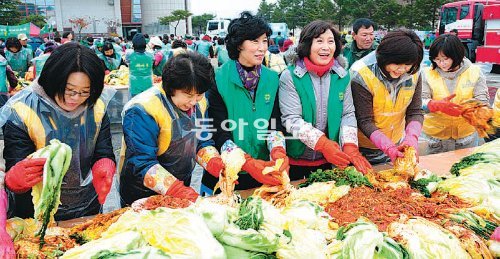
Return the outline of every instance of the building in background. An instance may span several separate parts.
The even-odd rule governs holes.
[[[173,33],[175,22],[170,25],[160,25],[158,21],[159,17],[167,16],[177,9],[190,10],[190,0],[87,0],[83,1],[79,0],[21,0],[19,6],[19,10],[23,16],[37,14],[45,16],[50,24],[59,32],[68,31],[73,31],[78,35],[78,29],[73,26],[69,21],[70,19],[83,18],[90,24],[80,32],[84,35],[90,34],[96,36],[102,36],[112,34],[116,34],[130,39],[135,33],[140,32],[152,35],[160,35]],[[177,29],[177,35],[183,35],[191,31],[191,18],[179,22]]]

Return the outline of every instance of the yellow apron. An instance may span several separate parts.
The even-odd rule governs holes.
[[[367,66],[364,66],[359,69],[358,73],[366,84],[373,97],[374,124],[395,144],[399,142],[403,136],[405,125],[405,120],[406,110],[412,100],[418,78],[418,72],[412,78],[412,84],[409,86],[404,86],[400,89],[396,99],[395,105],[386,87],[373,73]],[[379,149],[370,141],[369,137],[365,136],[362,132],[358,130],[359,146],[364,148]]]
[[[463,117],[456,117],[450,116],[441,112],[435,112],[424,115],[423,132],[432,137],[443,140],[452,139],[460,139],[472,135],[475,131],[474,127],[467,123]],[[473,91],[480,75],[480,68],[476,66],[471,66],[461,74],[458,79],[455,91],[456,96],[450,101],[458,104],[465,100],[473,98]],[[450,95],[450,94],[443,78],[440,76],[438,71],[427,67],[423,72],[426,73],[426,79],[432,91],[432,100],[441,100]]]

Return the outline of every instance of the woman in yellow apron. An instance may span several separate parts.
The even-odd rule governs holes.
[[[479,67],[475,65],[465,57],[465,49],[459,38],[454,35],[447,34],[439,36],[430,47],[429,58],[432,63],[432,67],[425,68],[422,73],[422,90],[423,108],[426,113],[423,127],[423,131],[429,140],[428,145],[428,152],[431,154],[449,151],[464,148],[473,147],[478,145],[478,136],[474,127],[467,123],[461,115],[461,102],[470,99],[475,99],[485,103],[489,103],[488,90],[486,84],[486,80]]]
[[[423,44],[414,32],[402,29],[390,32],[384,37],[376,50],[354,63],[351,69],[351,85],[356,114],[358,129],[362,132],[358,134],[360,150],[372,164],[387,162],[403,156],[402,148],[407,145],[412,146],[418,151],[418,138],[421,132],[423,117],[421,94],[421,82],[419,69],[423,56]]]

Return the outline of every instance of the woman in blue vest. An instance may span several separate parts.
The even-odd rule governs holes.
[[[218,152],[213,146],[213,142],[206,134],[202,125],[202,121],[206,113],[207,103],[204,97],[204,93],[215,84],[213,68],[206,58],[197,53],[191,52],[175,56],[168,61],[164,68],[161,87],[154,86],[130,100],[125,106],[123,114],[123,130],[126,146],[125,159],[121,173],[120,190],[123,205],[130,204],[136,200],[158,194],[188,199],[192,201],[196,200],[198,196],[195,190],[189,187],[191,180],[191,174],[197,162],[212,174],[217,175],[223,170],[224,166]]]
[[[281,130],[281,126],[277,93],[279,80],[278,74],[262,65],[263,59],[268,47],[268,38],[271,34],[271,30],[268,25],[263,19],[253,16],[247,12],[242,12],[241,17],[231,21],[228,28],[228,34],[225,39],[228,53],[231,60],[225,63],[216,73],[216,80],[217,86],[209,90],[207,94],[209,105],[209,116],[213,121],[215,129],[213,136],[217,149],[224,151],[234,150],[240,147],[246,154],[246,160],[239,175],[237,189],[247,189],[257,187],[263,184],[274,185],[279,185],[280,181],[276,175],[288,170],[288,159],[286,155],[284,137]],[[202,184],[212,190],[218,179],[218,175],[204,174]],[[262,172],[265,167],[274,166],[279,158],[284,162],[278,170],[265,175]]]
[[[360,172],[367,173],[372,167],[358,150],[357,139],[357,126],[350,85],[350,77],[346,67],[345,59],[338,57],[342,48],[339,34],[331,23],[317,20],[306,25],[302,31],[297,49],[298,60],[281,74],[279,96],[283,123],[288,131],[294,138],[287,141],[287,153],[291,158],[290,178],[296,178],[306,176],[312,171],[331,168],[331,164],[343,168],[352,163]]]
[[[32,153],[48,144],[51,139],[58,139],[72,148],[72,159],[68,170],[63,179],[61,190],[61,203],[55,215],[55,220],[64,220],[97,214],[110,190],[115,170],[115,160],[111,141],[110,122],[106,112],[107,105],[116,91],[112,89],[103,89],[104,69],[99,59],[92,50],[76,43],[67,43],[57,48],[48,59],[40,76],[31,86],[21,91],[8,101],[1,111],[2,116],[0,122],[3,127],[5,146],[3,152],[6,168],[5,185],[10,193],[9,208],[10,216],[25,218],[33,217],[34,210],[31,194],[32,187],[42,180],[45,158],[26,158]]]

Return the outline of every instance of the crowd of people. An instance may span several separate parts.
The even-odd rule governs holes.
[[[32,159],[29,155],[55,138],[71,146],[74,154],[61,191],[61,205],[55,216],[56,221],[96,214],[110,190],[113,177],[119,171],[120,184],[119,189],[122,206],[130,205],[135,201],[155,194],[168,195],[195,201],[199,195],[212,195],[214,187],[226,167],[220,153],[242,151],[246,156],[235,188],[242,190],[265,185],[280,185],[280,175],[286,171],[292,180],[302,179],[318,169],[341,168],[351,165],[365,174],[376,164],[394,161],[407,146],[419,150],[419,137],[426,136],[430,153],[440,152],[479,145],[476,130],[460,117],[461,100],[473,99],[490,104],[485,79],[480,69],[465,57],[465,49],[455,35],[441,35],[429,46],[431,67],[421,68],[424,45],[414,31],[403,29],[391,31],[378,43],[374,41],[375,23],[368,19],[358,19],[353,23],[352,41],[343,46],[342,37],[330,22],[317,20],[305,25],[297,39],[291,34],[270,39],[271,29],[263,19],[245,12],[230,22],[227,37],[211,39],[207,34],[201,38],[150,37],[138,32],[128,44],[117,38],[102,41],[88,37],[83,44],[72,42],[72,34],[64,35],[65,43],[45,43],[38,56],[33,59],[33,51],[23,46],[22,37],[6,39],[5,56],[0,58],[0,90],[6,94],[7,75],[13,70],[23,76],[32,64],[35,72],[33,84],[8,100],[1,111],[0,122],[4,132],[5,186],[0,192],[0,252],[12,245],[5,237],[5,216],[33,217],[30,189],[41,181],[45,159]],[[123,108],[123,160],[117,168],[111,141],[110,125],[106,108],[113,94],[103,83],[105,73],[128,65],[130,72],[129,92],[133,98]],[[192,172],[197,162],[203,169],[202,190],[195,190],[190,187]],[[161,86],[155,86],[152,81],[152,74],[162,76]],[[264,168],[274,168],[273,172],[263,174]],[[228,121],[235,122],[236,127],[227,127]]]

